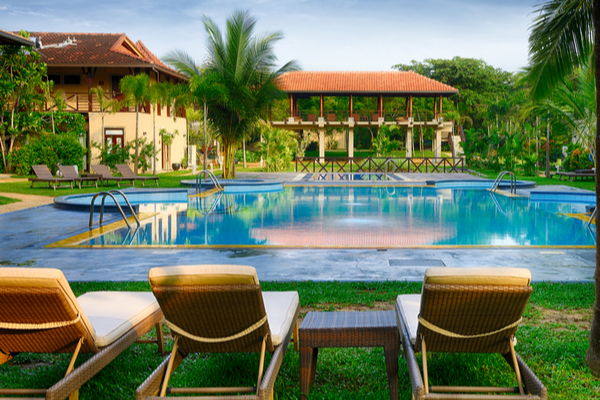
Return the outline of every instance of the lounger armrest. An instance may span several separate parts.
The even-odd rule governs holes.
[[[414,399],[422,399],[425,393],[424,386],[419,367],[416,358],[415,353],[410,341],[410,336],[404,322],[401,317],[401,312],[396,303],[396,313],[397,323],[404,353],[409,372]]]

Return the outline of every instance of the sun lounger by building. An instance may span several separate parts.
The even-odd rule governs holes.
[[[262,292],[255,269],[247,266],[221,265],[199,265],[150,269],[149,280],[153,291],[164,313],[167,325],[172,330],[175,340],[172,353],[137,390],[136,399],[163,397],[168,393],[230,393],[248,393],[241,399],[271,399],[274,383],[295,326],[297,330],[297,319],[299,311],[299,300],[297,292]],[[215,388],[168,388],[170,375],[189,353],[232,353],[261,353],[257,383],[255,387]],[[266,351],[274,353],[263,377],[264,357]],[[188,362],[188,369],[194,365]],[[294,334],[296,344],[298,335]],[[197,358],[199,364],[203,358]]]
[[[96,172],[98,174],[102,176],[102,181],[114,181],[117,185],[117,187],[120,187],[120,182],[129,182],[133,187],[134,183],[134,178],[118,177],[113,176],[109,168],[103,165],[92,165],[92,167]]]
[[[68,183],[71,189],[73,189],[73,184],[74,180],[66,178],[58,178],[54,177],[49,169],[46,165],[33,165],[32,168],[37,178],[29,178],[29,181],[31,181],[31,189],[33,187],[34,182],[43,182],[48,183],[49,187],[52,187],[55,191],[57,183],[60,188],[61,183]]]
[[[73,166],[69,166],[59,165],[59,169],[64,178],[71,179],[78,184],[79,188],[81,188],[84,182],[88,182],[87,186],[91,186],[93,183],[97,189],[97,185],[99,178],[97,177],[80,177],[79,175]]]
[[[48,389],[0,389],[0,395],[42,395],[49,400],[61,400],[73,395],[76,400],[79,388],[145,333],[156,326],[159,349],[163,353],[161,322],[163,316],[158,304],[151,293],[131,292],[89,292],[76,299],[62,272],[56,269],[42,268],[0,268],[0,364],[7,362],[17,353],[74,353],[65,377]],[[92,357],[78,367],[73,369],[78,353],[94,353]]]
[[[396,307],[397,320],[411,382],[413,395],[415,400],[448,398],[457,399],[487,398],[487,393],[511,393],[510,399],[547,399],[547,391],[545,387],[514,350],[516,332],[532,290],[530,285],[531,275],[528,270],[516,268],[431,268],[426,271],[421,294],[398,296]],[[500,353],[515,372],[518,387],[497,388],[493,387],[463,387],[430,385],[427,352],[460,353]],[[422,353],[423,375],[421,375],[415,355],[416,351]]]
[[[127,178],[141,181],[143,186],[144,186],[144,182],[147,180],[154,180],[157,186],[158,186],[158,179],[160,179],[160,177],[156,176],[140,176],[135,174],[127,164],[117,164],[116,166],[118,170],[124,178]]]

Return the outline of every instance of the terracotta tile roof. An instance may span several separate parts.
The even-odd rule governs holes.
[[[68,38],[75,39],[75,44],[62,47],[51,47],[38,49],[39,53],[45,56],[44,61],[50,66],[55,65],[92,66],[130,66],[151,68],[157,66],[172,75],[182,77],[179,73],[164,64],[139,41],[135,43],[128,38],[126,34],[118,33],[114,34],[92,33],[64,33],[30,32],[31,37],[40,38],[43,47],[54,44],[64,43]]]
[[[459,91],[450,86],[410,71],[360,72],[322,72],[296,71],[283,74],[278,81],[278,86],[284,91],[290,93],[312,93],[316,94],[323,93],[339,94],[378,93],[384,94],[399,93],[413,94],[426,93],[453,94]]]

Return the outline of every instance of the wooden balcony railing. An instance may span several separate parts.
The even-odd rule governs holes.
[[[372,157],[362,158],[328,157],[323,158],[313,157],[296,158],[296,172],[304,173],[354,173],[385,172],[386,167],[389,173],[452,173],[465,172],[467,168],[463,157],[431,157],[421,158],[415,157],[411,158],[401,157]],[[393,163],[387,163],[388,160],[393,160]]]

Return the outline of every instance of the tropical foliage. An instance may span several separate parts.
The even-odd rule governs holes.
[[[296,153],[298,144],[294,132],[286,130],[273,128],[266,124],[262,124],[262,132],[263,140],[260,144],[259,153],[265,162],[264,170],[268,172],[273,172],[284,171],[289,169]]]

